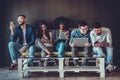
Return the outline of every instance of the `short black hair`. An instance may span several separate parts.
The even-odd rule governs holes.
[[[102,26],[100,22],[94,22],[92,26],[94,28],[100,28]]]
[[[88,23],[84,20],[82,21],[80,21],[78,25],[79,26],[86,26],[87,24]]]
[[[25,18],[27,17],[24,15],[18,15],[18,17],[21,16]]]

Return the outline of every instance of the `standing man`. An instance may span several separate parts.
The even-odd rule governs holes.
[[[90,51],[90,45],[91,47],[90,41],[87,43],[86,43],[84,47],[77,47],[75,42],[72,40],[75,38],[88,38],[89,40],[90,37],[90,30],[88,29],[87,22],[85,21],[80,21],[79,25],[78,23],[78,28],[73,30],[71,33],[69,45],[70,45],[72,52],[72,57],[76,57],[78,55],[75,53],[79,52],[77,51],[82,49],[84,52],[84,56],[88,56],[88,52]],[[78,66],[78,62],[76,61],[74,61],[74,65]],[[83,66],[85,63],[85,59],[82,64]]]
[[[112,63],[113,59],[113,52],[112,41],[112,37],[111,32],[109,28],[103,27],[102,26],[100,22],[95,22],[93,25],[93,29],[90,34],[92,44],[93,48],[93,52],[96,54],[92,57],[105,57],[105,62],[107,66],[106,69],[110,71],[113,69],[113,61]]]
[[[9,50],[11,59],[12,60],[11,67],[10,65],[9,70],[11,70],[15,68],[16,66],[17,68],[17,58],[18,54],[23,52],[27,50],[28,48],[29,53],[29,57],[32,57],[30,58],[34,57],[35,47],[34,45],[35,39],[33,28],[29,25],[26,24],[26,16],[22,15],[20,15],[18,16],[18,20],[17,20],[19,25],[20,26],[14,27],[13,22],[10,22],[10,32],[11,30],[10,36],[10,40],[11,40],[8,45]],[[28,62],[31,62],[32,60],[33,59],[29,59]],[[20,40],[17,42],[15,41]]]

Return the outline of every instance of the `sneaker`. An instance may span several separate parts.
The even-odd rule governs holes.
[[[28,62],[28,65],[29,67],[34,66],[33,63],[34,62]]]
[[[52,55],[49,54],[45,57],[50,57]]]
[[[93,57],[98,57],[98,55],[93,55]]]
[[[10,65],[9,70],[12,70],[16,68],[17,66],[17,64],[11,63],[11,67]]]
[[[108,67],[107,65],[106,70],[108,70],[110,72],[114,70],[114,66],[112,64],[108,64]]]

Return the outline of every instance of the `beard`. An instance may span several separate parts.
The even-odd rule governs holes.
[[[20,26],[25,24],[24,20],[23,22],[19,22],[19,24]]]
[[[100,33],[96,33],[98,36],[101,35],[101,31]]]

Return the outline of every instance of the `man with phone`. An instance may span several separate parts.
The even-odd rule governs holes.
[[[17,57],[19,54],[20,53],[25,52],[28,48],[29,54],[30,59],[29,60],[28,58],[28,62],[32,62],[32,59],[31,58],[35,57],[34,56],[35,48],[34,44],[35,40],[34,32],[32,26],[26,24],[26,16],[24,15],[19,15],[18,17],[18,21],[17,19],[19,26],[15,27],[13,23],[14,22],[10,22],[10,33],[11,31],[10,36],[10,40],[11,40],[8,45],[9,50],[11,59],[12,60],[11,67],[10,65],[9,70],[11,70],[15,68],[16,66],[17,68]],[[20,39],[19,40],[19,41],[16,40]]]
[[[92,44],[93,48],[93,52],[96,53],[92,56],[95,57],[105,57],[105,62],[107,66],[106,69],[110,71],[113,70],[113,61],[112,63],[113,57],[113,52],[112,41],[112,37],[110,29],[106,27],[103,27],[100,22],[95,22],[93,25],[93,29],[90,34]]]

